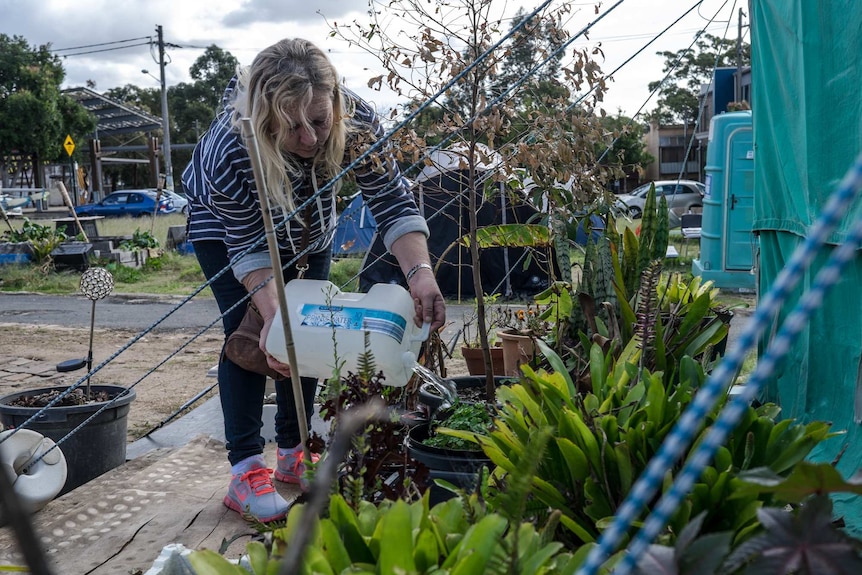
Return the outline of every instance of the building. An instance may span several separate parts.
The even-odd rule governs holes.
[[[751,100],[751,67],[738,68],[716,68],[712,83],[702,85],[699,97],[700,103],[699,121],[686,124],[664,125],[650,124],[649,131],[644,135],[647,152],[657,159],[654,163],[646,167],[644,177],[646,181],[681,178],[703,181],[710,121],[715,114],[745,108]]]
[[[695,124],[658,125],[650,122],[649,130],[645,135],[646,150],[657,160],[646,167],[644,177],[646,181],[679,179],[688,179],[702,181],[702,173],[701,169],[705,155],[705,143],[693,138],[695,134]]]

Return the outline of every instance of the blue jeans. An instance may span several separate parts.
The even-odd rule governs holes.
[[[262,453],[265,442],[261,435],[263,403],[266,385],[266,376],[243,369],[228,359],[222,350],[218,367],[218,381],[229,460],[232,465],[248,457]],[[301,443],[301,439],[290,378],[275,381],[277,410],[275,425],[277,446],[284,448],[292,448]],[[224,243],[219,241],[196,241],[194,245],[194,252],[208,281],[230,263]],[[222,314],[247,295],[247,291],[229,269],[210,285]],[[327,279],[331,261],[329,251],[318,254],[310,254],[308,260],[309,268],[304,277],[311,279]],[[310,422],[318,380],[312,378],[301,378],[305,410]],[[242,304],[223,317],[225,339],[237,329],[245,313],[246,305]],[[285,283],[296,277],[296,268],[291,265],[284,272]]]

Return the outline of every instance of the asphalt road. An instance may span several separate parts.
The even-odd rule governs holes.
[[[214,299],[199,296],[178,307],[184,298],[168,296],[111,295],[95,303],[95,323],[98,328],[107,329],[143,330],[153,325],[160,319],[164,318],[157,328],[166,330],[199,329],[208,325],[220,315]],[[24,293],[0,293],[0,322],[45,325],[58,325],[70,327],[90,327],[92,302],[83,295],[60,296]]]
[[[200,330],[216,321],[216,325],[212,329],[221,330],[218,307],[212,297],[199,296],[183,303],[186,298],[175,296],[130,295],[116,294],[97,301],[95,307],[95,325],[101,329],[118,329],[140,331],[150,328],[154,331],[187,330]],[[91,301],[82,295],[63,296],[22,293],[0,293],[0,323],[15,323],[89,328],[90,323]],[[472,305],[450,304],[446,307],[448,324],[442,334],[442,340],[449,346],[459,332],[464,315],[471,311]],[[745,325],[754,308],[735,309],[736,316],[731,324],[729,345],[733,343]]]
[[[216,321],[214,329],[221,330],[218,307],[213,298],[200,295],[188,301],[184,297],[168,296],[114,294],[95,302],[95,326],[101,329],[118,329],[140,331],[151,328],[155,331],[186,330],[200,330]],[[90,328],[92,301],[82,295],[70,295],[66,296],[25,293],[0,293],[0,323],[13,323]],[[469,312],[472,306],[468,305],[450,304],[447,309],[449,324],[443,332],[443,341],[448,343],[458,333],[464,314]]]

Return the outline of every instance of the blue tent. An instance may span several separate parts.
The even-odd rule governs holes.
[[[332,257],[364,254],[370,247],[376,227],[376,223],[370,210],[364,202],[361,193],[357,193],[352,198],[348,206],[339,216],[332,245]]]

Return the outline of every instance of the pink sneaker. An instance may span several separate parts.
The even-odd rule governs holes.
[[[263,523],[283,519],[286,515],[290,506],[285,499],[280,496],[275,489],[271,477],[272,469],[253,464],[251,470],[232,476],[227,495],[224,499],[224,503],[227,507],[240,513],[247,513]]]
[[[302,491],[308,490],[308,481],[303,477],[306,471],[303,450],[293,451],[289,452],[284,456],[279,448],[277,451],[277,466],[275,470],[275,479],[282,482],[299,485]],[[320,458],[320,454],[311,453],[311,458],[314,463],[318,462]]]

